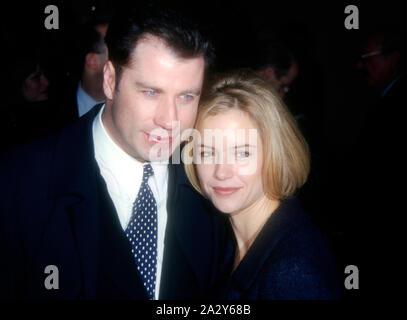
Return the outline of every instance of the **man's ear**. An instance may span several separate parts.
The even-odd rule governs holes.
[[[97,70],[99,67],[100,63],[100,59],[97,53],[94,53],[90,52],[86,54],[85,58],[85,62],[86,66],[92,70]]]
[[[115,84],[116,78],[115,69],[111,61],[107,61],[107,63],[105,64],[103,72],[104,72],[103,88],[106,98],[110,100],[114,100],[113,99],[115,88]]]
[[[399,51],[396,51],[392,53],[388,56],[388,59],[390,63],[392,68],[395,70],[399,67],[400,55]]]
[[[277,79],[275,75],[275,71],[273,67],[268,66],[260,72],[260,74],[266,81],[274,83]]]

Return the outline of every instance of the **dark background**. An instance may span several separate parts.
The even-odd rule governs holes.
[[[371,91],[364,85],[356,67],[356,59],[360,53],[359,45],[362,34],[373,26],[391,24],[404,31],[406,27],[401,1],[365,2],[328,1],[324,2],[306,1],[192,1],[186,2],[166,1],[154,1],[168,4],[196,17],[208,27],[214,38],[217,51],[217,70],[250,66],[257,49],[258,39],[268,39],[277,31],[294,51],[299,61],[300,74],[287,97],[287,104],[292,111],[304,113],[308,116],[309,122],[306,134],[311,147],[312,157],[312,173],[309,181],[300,195],[303,199],[304,205],[312,215],[314,220],[327,235],[336,253],[342,273],[346,264],[363,265],[360,243],[365,233],[363,223],[352,208],[352,197],[348,196],[352,185],[352,177],[349,173],[353,162],[353,154],[358,147],[358,140],[367,110],[372,101]],[[40,44],[44,47],[43,53],[46,58],[50,79],[57,91],[62,90],[71,68],[71,44],[74,27],[85,20],[96,11],[110,13],[122,10],[125,3],[117,0],[109,1],[74,0],[70,1],[55,0],[51,1],[11,2],[2,5],[1,38],[3,57],[2,62],[7,64],[19,50],[29,54],[33,47]],[[359,30],[347,30],[344,26],[345,15],[344,10],[348,4],[358,5],[359,13]],[[45,30],[44,23],[46,16],[43,9],[50,4],[56,5],[59,10],[59,30]],[[344,293],[348,299],[358,299],[359,292],[349,291]]]

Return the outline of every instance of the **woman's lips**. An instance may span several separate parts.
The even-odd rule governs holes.
[[[233,194],[238,191],[241,187],[213,187],[214,192],[218,195],[223,196],[228,196]]]

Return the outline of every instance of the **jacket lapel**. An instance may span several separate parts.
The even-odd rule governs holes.
[[[147,293],[144,287],[131,251],[131,246],[123,230],[119,220],[113,203],[108,194],[106,185],[101,175],[99,178],[99,191],[101,207],[100,216],[100,233],[101,237],[100,246],[100,251],[99,298],[107,297],[110,299],[148,299]]]
[[[96,178],[99,173],[94,155],[92,128],[93,120],[102,105],[94,107],[85,117],[60,133],[56,147],[51,179],[48,191],[48,198],[56,200],[56,205],[68,214],[75,243],[79,256],[80,267],[82,272],[83,285],[85,297],[89,299],[95,298],[98,273],[99,211],[97,184]]]
[[[209,216],[209,210],[204,212],[203,205],[203,200],[192,187],[188,181],[181,165],[169,165],[168,199],[167,204],[167,211],[168,215],[165,242],[164,260],[163,271],[168,276],[175,276],[173,272],[168,272],[165,265],[166,257],[170,258],[174,250],[181,249],[184,256],[190,266],[198,283],[199,291],[203,294],[205,290],[213,280],[214,269],[217,265],[214,259],[214,254],[216,243],[214,243],[214,228],[213,220]],[[166,243],[175,243],[168,238],[175,237],[177,244],[177,248],[169,247]],[[162,279],[161,283],[165,286],[166,280]]]

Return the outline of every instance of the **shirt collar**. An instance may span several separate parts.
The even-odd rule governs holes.
[[[105,100],[99,101],[95,100],[83,90],[81,80],[78,85],[77,93],[77,97],[78,105],[80,116],[84,114],[89,111],[92,107],[104,101]]]
[[[84,91],[82,87],[81,82],[79,82],[77,92],[77,96],[79,100],[86,104],[90,104],[94,105],[98,103],[96,100],[95,100]]]

